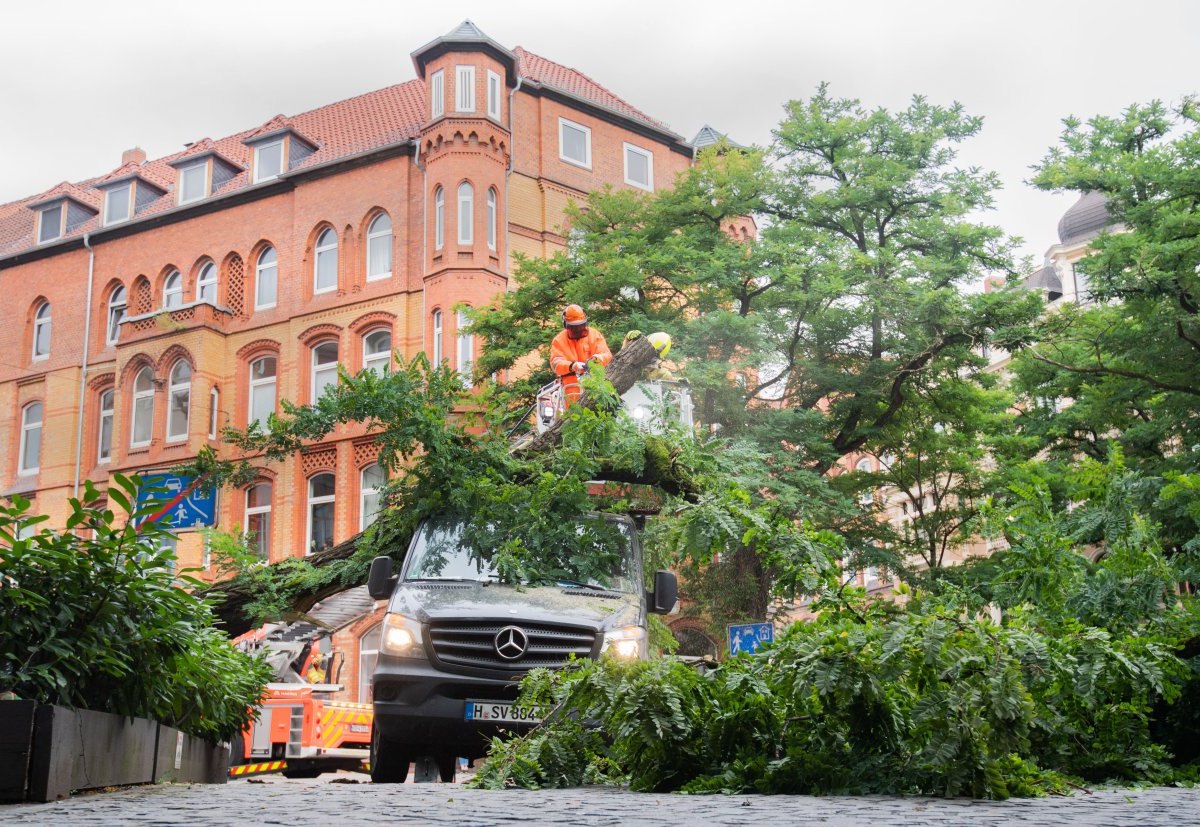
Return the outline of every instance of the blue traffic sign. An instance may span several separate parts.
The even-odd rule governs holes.
[[[772,623],[732,624],[728,626],[729,650],[731,656],[743,653],[751,653],[756,651],[765,644],[773,642],[774,636],[774,629]]]
[[[148,506],[169,506],[159,519],[164,526],[176,529],[185,529],[214,526],[216,521],[216,486],[205,488],[201,486],[191,487],[195,477],[172,474],[150,474],[141,476],[142,484],[138,490],[136,507],[140,510]]]

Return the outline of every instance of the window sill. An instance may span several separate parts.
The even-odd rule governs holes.
[[[560,160],[571,165],[588,171],[592,171],[592,166],[590,162],[582,162],[560,155]]]
[[[330,287],[321,289],[320,290],[314,289],[313,294],[314,298],[316,296],[330,294],[335,293],[337,289],[335,285],[334,287]]]
[[[389,270],[389,272],[380,274],[372,275],[368,275],[366,279],[367,282],[373,282],[386,280],[391,278],[393,274]]]
[[[272,304],[260,306],[256,305],[254,308],[254,312],[259,312],[274,309],[277,307],[277,304]]]

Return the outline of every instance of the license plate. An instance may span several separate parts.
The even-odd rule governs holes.
[[[369,728],[367,725],[359,724],[351,724],[348,728],[349,732],[356,733],[365,733],[369,732]]]
[[[465,720],[474,721],[483,721],[501,723],[540,723],[544,716],[544,710],[531,709],[519,707],[512,703],[474,700],[467,700],[465,704]]]

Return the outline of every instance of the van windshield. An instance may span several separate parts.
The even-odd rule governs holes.
[[[564,532],[565,540],[538,553],[519,545],[516,550],[504,547],[504,540],[484,527],[466,527],[460,521],[426,521],[418,533],[405,576],[406,581],[459,580],[511,583],[525,585],[561,585],[635,593],[638,587],[631,526],[623,521],[595,518],[580,520],[573,532]]]

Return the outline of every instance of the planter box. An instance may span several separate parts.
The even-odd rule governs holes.
[[[64,798],[76,790],[168,781],[224,783],[227,777],[229,750],[149,720],[51,705],[37,705],[31,701],[1,701],[0,706],[0,801],[48,801]]]

